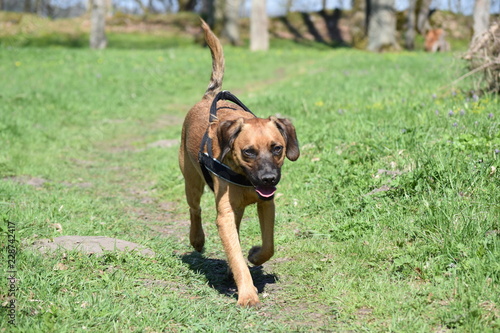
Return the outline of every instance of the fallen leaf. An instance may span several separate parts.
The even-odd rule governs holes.
[[[58,263],[54,266],[54,270],[67,270],[68,268],[69,267],[62,263]]]
[[[62,233],[62,231],[63,229],[61,224],[59,223],[56,223],[49,225],[54,228],[57,232]]]

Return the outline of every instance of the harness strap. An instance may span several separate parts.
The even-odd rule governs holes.
[[[228,91],[223,91],[219,92],[214,99],[211,106],[210,111],[211,118],[216,117],[217,109],[217,102],[220,100],[228,100],[236,104],[248,112],[255,116],[237,97]],[[213,119],[209,119],[210,121]]]
[[[252,183],[244,176],[233,171],[230,167],[213,157],[212,144],[212,140],[208,135],[208,127],[200,143],[199,161],[206,183],[208,184],[212,191],[214,191],[214,187],[213,180],[210,174],[211,173],[220,178],[233,184],[246,187],[253,187]],[[228,91],[220,91],[215,97],[211,105],[210,111],[209,122],[211,122],[217,119],[217,102],[220,100],[227,100],[236,104],[246,111],[255,116],[238,98]],[[205,146],[207,152],[203,152]]]

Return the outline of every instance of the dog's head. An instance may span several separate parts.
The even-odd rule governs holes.
[[[285,157],[292,161],[297,160],[300,154],[295,128],[289,120],[270,116],[268,119],[256,118],[246,119],[242,118],[224,121],[218,124],[217,133],[218,142],[221,152],[219,159],[234,167],[239,168],[246,176],[254,186],[259,197],[264,200],[272,198],[276,190],[276,186],[280,180],[281,170]]]

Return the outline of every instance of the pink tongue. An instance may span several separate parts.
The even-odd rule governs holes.
[[[272,187],[267,187],[259,186],[257,187],[256,188],[256,192],[261,196],[267,198],[273,196],[276,190],[276,187],[270,186]]]

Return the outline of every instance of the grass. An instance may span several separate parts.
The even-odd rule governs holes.
[[[276,254],[264,267],[251,270],[264,305],[258,309],[237,308],[234,285],[225,275],[227,266],[214,223],[213,199],[209,193],[203,198],[204,218],[208,238],[204,255],[193,253],[188,240],[188,212],[183,193],[183,181],[177,165],[177,149],[183,115],[202,95],[208,83],[210,64],[209,50],[182,43],[175,47],[130,50],[118,47],[99,52],[78,48],[3,47],[0,51],[0,187],[1,225],[3,262],[7,262],[9,221],[16,239],[16,326],[8,324],[8,267],[2,263],[0,331],[38,332],[91,331],[285,332],[294,331],[493,332],[500,329],[500,250],[499,101],[497,96],[472,97],[466,81],[455,87],[448,86],[465,68],[455,54],[427,54],[423,53],[373,54],[347,49],[308,48],[291,44],[262,53],[249,53],[246,49],[227,47],[225,88],[233,92],[259,116],[278,114],[293,119],[301,145],[301,159],[285,165],[277,202]],[[74,252],[41,255],[28,248],[34,240],[62,235],[102,235],[141,243],[157,252],[153,259],[129,253],[108,253],[99,258]],[[242,241],[244,250],[258,243],[260,237],[256,213],[248,208],[242,228]]]

